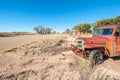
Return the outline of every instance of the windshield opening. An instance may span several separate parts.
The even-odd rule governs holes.
[[[101,35],[105,36],[112,35],[113,29],[114,28],[108,28],[106,29],[97,29],[94,33],[94,35]]]
[[[94,35],[98,35],[102,33],[102,29],[99,29],[95,31],[94,34]]]

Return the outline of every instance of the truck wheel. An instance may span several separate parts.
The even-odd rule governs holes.
[[[89,57],[91,68],[95,68],[93,67],[97,64],[99,64],[103,62],[103,55],[100,50],[92,50]]]

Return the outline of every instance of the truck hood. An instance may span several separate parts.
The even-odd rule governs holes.
[[[94,36],[90,38],[77,38],[80,40],[84,41],[84,44],[105,44],[107,40],[108,42],[109,38],[101,36],[95,36],[94,38]]]

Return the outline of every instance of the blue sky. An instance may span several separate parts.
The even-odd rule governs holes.
[[[77,24],[84,23],[93,23],[99,20],[109,18],[113,18],[117,16],[120,16],[120,0],[0,0],[0,32],[4,32],[21,31],[25,31],[32,32],[34,31],[33,28],[38,25],[41,25],[52,28],[54,30],[61,32],[68,28],[70,29]]]

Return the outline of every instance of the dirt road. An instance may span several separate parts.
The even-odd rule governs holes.
[[[12,48],[23,45],[23,44],[35,41],[39,41],[44,38],[50,36],[48,35],[26,35],[22,36],[10,37],[0,37],[0,51],[4,51],[3,50]],[[51,37],[54,36],[59,36],[57,35],[51,35]]]

